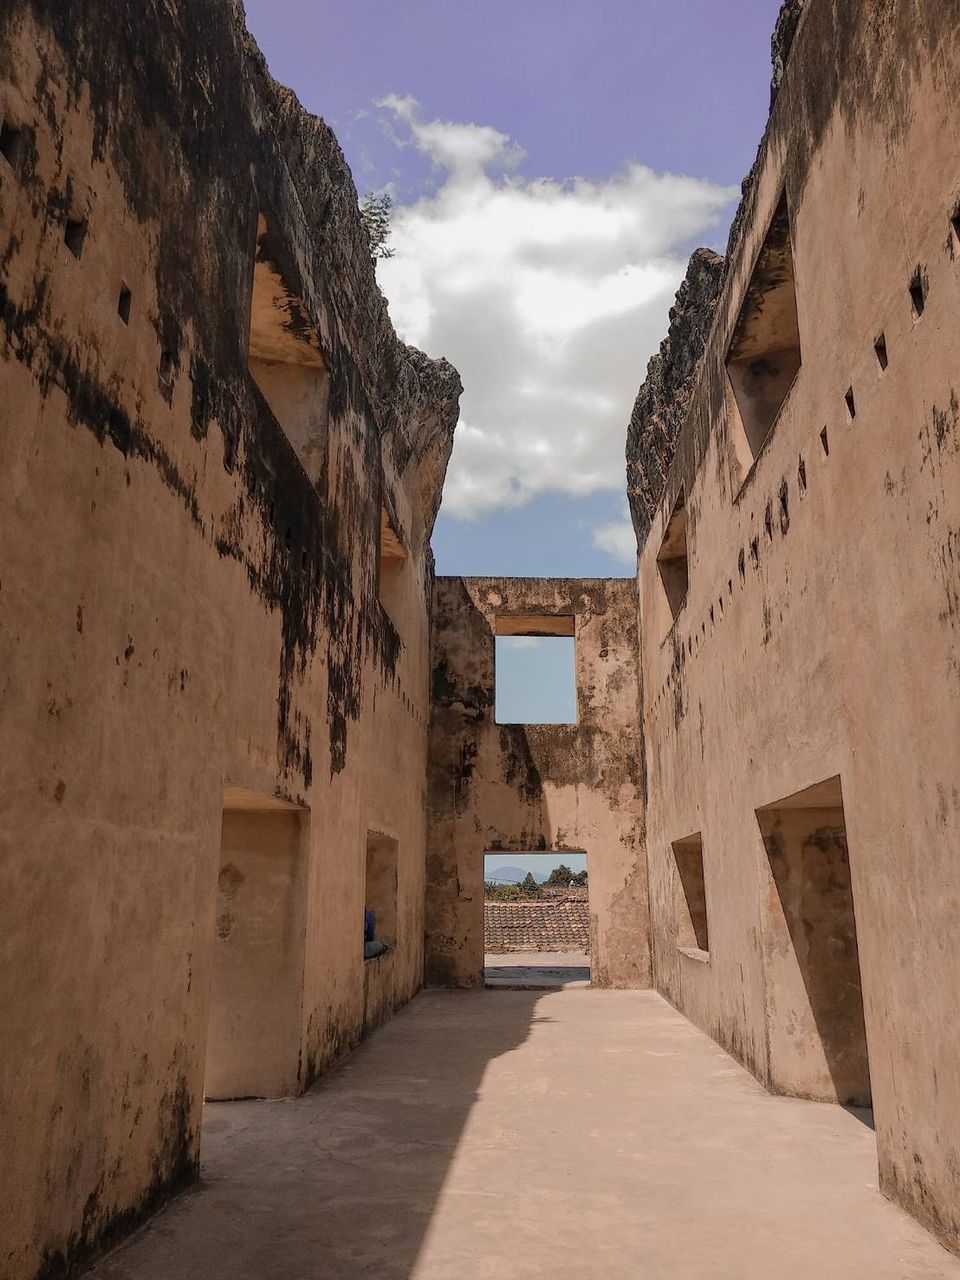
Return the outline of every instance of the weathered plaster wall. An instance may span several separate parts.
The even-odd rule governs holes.
[[[780,1017],[788,940],[769,934],[781,908],[756,810],[836,775],[841,779],[882,1187],[955,1249],[960,1245],[960,958],[954,940],[960,907],[960,426],[956,325],[960,304],[960,239],[951,224],[959,205],[960,6],[953,0],[898,4],[807,0],[732,241],[732,253],[689,411],[640,562],[641,666],[647,770],[646,815],[655,983],[676,1005],[772,1086],[800,1092],[811,1023]],[[785,187],[790,219],[803,366],[753,467],[744,475],[735,440],[733,405],[724,360],[755,259]],[[710,944],[707,962],[677,949],[672,842],[702,832]],[[690,569],[687,601],[672,624],[655,562],[668,519],[683,489]],[[919,265],[927,294],[922,316],[916,316],[907,286]],[[882,370],[873,345],[883,332],[890,364]],[[812,936],[820,925],[814,909],[806,916]],[[815,828],[836,830],[836,812]],[[852,387],[856,416],[844,404]]]
[[[429,825],[426,898],[426,981],[435,985],[468,986],[483,982],[483,853],[488,850],[584,850],[588,853],[592,976],[594,985],[624,987],[650,984],[645,867],[643,861],[642,753],[637,728],[637,660],[636,593],[633,580],[469,578],[439,578],[435,583],[429,781]],[[497,620],[517,616],[574,616],[578,719],[576,725],[497,725],[494,716],[494,642]]]
[[[677,439],[686,416],[696,374],[711,326],[724,275],[725,259],[705,247],[693,252],[669,316],[669,329],[658,350],[648,363],[645,380],[637,395],[627,432],[626,453],[627,493],[632,522],[640,544],[645,539],[658,504],[674,454]]]
[[[299,1088],[421,984],[428,694],[429,539],[456,419],[459,382],[454,369],[402,346],[392,332],[360,225],[355,188],[332,133],[271,80],[230,1],[14,0],[0,8],[0,104],[6,153],[0,156],[0,652],[4,820],[0,832],[0,1275],[56,1274],[129,1225],[196,1174],[225,783],[307,811]],[[290,335],[311,341],[329,373],[328,447],[313,485],[247,370],[246,351],[255,253],[284,287],[280,317]],[[378,969],[370,1002],[361,946],[366,831],[383,830],[399,841],[398,947]],[[382,501],[408,553],[385,613],[376,594]],[[64,243],[68,222],[88,222],[80,258]],[[121,287],[129,291],[129,323],[117,314]],[[269,230],[257,248],[259,215]]]

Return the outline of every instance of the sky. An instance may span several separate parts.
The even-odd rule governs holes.
[[[512,636],[495,638],[495,722],[499,724],[573,724],[577,719],[575,676],[575,641],[573,637],[546,637]]]
[[[408,0],[402,5],[381,0],[246,0],[247,20],[274,73],[336,131],[360,193],[389,191],[394,201],[391,259],[378,264],[378,279],[400,337],[457,365],[464,383],[461,416],[433,542],[438,574],[625,577],[635,571],[636,546],[625,503],[624,445],[633,399],[667,327],[670,306],[692,249],[702,243],[722,251],[744,176],[752,164],[769,109],[770,37],[781,0]],[[555,684],[549,667],[532,674],[545,690]]]
[[[524,853],[510,852],[485,854],[484,863],[484,880],[501,880],[505,882],[516,882],[512,875],[502,876],[500,871],[522,870],[525,874],[528,870],[538,876],[547,876],[556,866],[563,865],[575,873],[588,868],[587,854],[566,851],[561,853]]]

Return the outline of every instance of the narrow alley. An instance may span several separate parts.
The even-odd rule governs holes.
[[[835,1106],[772,1096],[728,1055],[653,992],[569,989],[561,991],[430,992],[419,996],[306,1095],[295,1100],[207,1104],[204,1120],[201,1181],[94,1270],[104,1280],[355,1280],[547,1280],[851,1280],[924,1280],[960,1276],[960,1264],[910,1217],[878,1193],[874,1134],[862,1117]]]

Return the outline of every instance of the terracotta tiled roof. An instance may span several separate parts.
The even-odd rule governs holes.
[[[511,903],[486,901],[484,905],[485,933],[485,951],[493,953],[524,951],[588,952],[589,948],[589,914],[587,901],[566,900]]]

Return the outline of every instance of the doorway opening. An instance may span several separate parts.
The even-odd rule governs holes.
[[[484,856],[484,960],[485,984],[489,987],[531,988],[588,987],[591,973],[587,854],[582,851],[541,852],[489,851]]]
[[[778,1092],[841,1104],[855,1111],[869,1111],[872,1105],[854,901],[840,777],[834,776],[756,811],[770,872],[763,908],[763,944],[767,999],[771,1086]],[[860,1115],[870,1124],[872,1115]]]
[[[306,929],[306,861],[307,811],[268,796],[241,788],[225,789],[217,893],[216,933],[214,938],[205,1073],[205,1100],[294,1096],[299,1092],[303,978]]]

